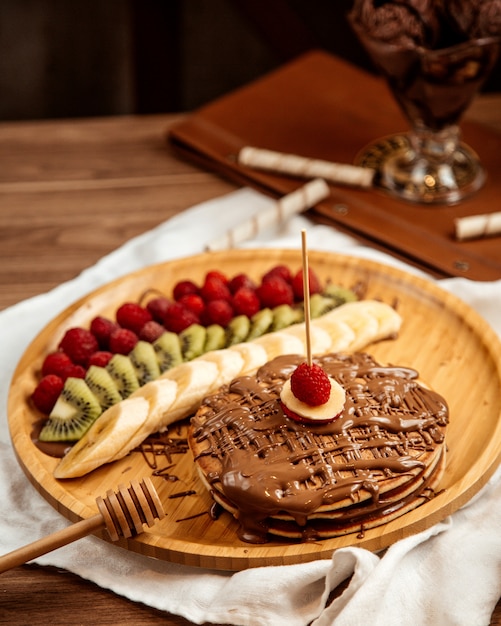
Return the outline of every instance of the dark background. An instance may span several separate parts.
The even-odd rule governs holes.
[[[0,120],[33,119],[140,113],[174,112],[191,110],[269,71],[309,49],[322,48],[372,71],[372,67],[346,21],[346,14],[353,0],[0,0]],[[501,91],[501,73],[499,63],[484,91]]]

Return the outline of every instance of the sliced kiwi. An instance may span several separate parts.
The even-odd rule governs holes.
[[[115,383],[121,398],[125,398],[139,388],[139,383],[133,364],[128,356],[116,353],[111,358],[106,367],[107,370]]]
[[[331,298],[336,301],[336,306],[340,306],[342,304],[358,300],[358,298],[355,292],[349,289],[335,284],[329,283],[325,288],[322,295],[326,297]]]
[[[206,327],[196,323],[191,325],[180,333],[179,334],[179,338],[183,360],[189,361],[199,356],[203,353],[206,341]]]
[[[254,315],[252,316],[250,330],[248,335],[247,340],[251,340],[261,336],[266,333],[270,331],[273,321],[273,311],[269,308],[263,308]]]
[[[273,319],[270,331],[277,331],[302,321],[304,317],[303,315],[302,308],[295,308],[287,304],[283,304],[276,307],[272,310],[273,314]]]
[[[313,294],[310,298],[310,314],[313,319],[317,318],[327,313],[335,308],[340,305],[338,303],[335,299],[316,293],[318,294]]]
[[[250,331],[251,325],[249,318],[245,315],[238,315],[232,319],[226,328],[225,332],[226,338],[226,345],[231,346],[247,340]]]
[[[159,366],[161,372],[164,372],[177,365],[183,362],[183,357],[181,351],[181,346],[179,338],[177,334],[170,331],[166,331],[152,344],[156,353]]]
[[[78,441],[88,429],[101,414],[102,410],[99,402],[90,389],[84,379],[70,377],[66,380],[62,391],[55,404],[47,421],[40,432],[39,439],[45,442]]]
[[[160,375],[160,367],[155,350],[152,344],[146,341],[139,340],[128,356],[132,363],[140,386],[141,386],[159,377]]]
[[[92,392],[98,400],[103,410],[121,401],[121,396],[113,379],[105,367],[91,365],[87,371],[85,378],[85,381]]]
[[[204,353],[224,348],[226,345],[226,334],[225,330],[221,325],[217,324],[212,324],[206,327],[206,339],[204,349]]]

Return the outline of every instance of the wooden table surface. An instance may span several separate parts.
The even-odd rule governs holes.
[[[42,293],[75,276],[129,239],[154,227],[187,208],[235,189],[234,185],[174,157],[166,148],[165,131],[181,117],[173,114],[156,116],[0,123],[0,310],[32,296]],[[92,622],[95,626],[117,623],[179,625],[190,624],[186,620],[129,601],[64,571],[25,565],[2,574],[0,580],[0,623],[18,624],[41,623],[72,625],[89,623],[89,608],[92,607]],[[501,95],[485,95],[478,98],[468,113],[468,117],[501,130]],[[492,615],[491,625],[501,626],[501,600]]]

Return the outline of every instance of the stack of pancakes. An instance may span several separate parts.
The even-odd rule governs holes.
[[[443,472],[445,461],[445,432],[448,419],[447,403],[441,396],[418,381],[418,371],[405,367],[381,365],[366,353],[351,354],[327,354],[313,360],[346,389],[346,402],[341,416],[334,421],[305,425],[290,419],[283,412],[279,395],[284,383],[305,357],[297,355],[280,356],[260,368],[255,376],[239,377],[205,400],[192,421],[189,441],[200,476],[216,502],[234,515],[239,522],[241,539],[253,543],[267,542],[271,535],[305,541],[311,541],[364,531],[385,523],[417,507],[433,495]]]

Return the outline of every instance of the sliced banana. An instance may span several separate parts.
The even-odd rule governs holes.
[[[262,346],[266,351],[268,361],[280,355],[287,354],[305,354],[305,342],[292,334],[284,331],[279,331],[263,335],[252,342]]]
[[[244,367],[244,359],[241,353],[235,350],[231,350],[216,350],[206,353],[202,357],[204,361],[209,361],[215,363],[219,370],[219,375],[215,381],[214,384],[216,388],[228,383],[241,373]]]
[[[315,406],[311,406],[296,398],[292,392],[290,379],[285,382],[281,392],[280,397],[285,407],[301,418],[310,421],[331,421],[341,413],[345,404],[346,396],[344,388],[332,378],[328,378],[331,384],[331,389],[329,398],[327,402],[323,404]]]
[[[174,380],[178,385],[178,389],[175,402],[165,410],[163,416],[160,420],[160,430],[166,427],[170,424],[189,415],[196,410],[204,396],[211,392],[211,390],[216,389],[216,384],[219,374],[219,369],[216,363],[210,361],[206,361],[200,357],[191,361],[183,363],[167,371],[162,377],[170,380]]]
[[[53,475],[57,478],[72,478],[82,476],[102,465],[113,460],[117,452],[127,445],[148,418],[150,407],[148,400],[140,395],[134,398],[130,397],[109,408],[99,417],[85,434],[69,451],[61,460],[56,467]]]
[[[227,350],[237,352],[242,356],[244,361],[242,370],[239,375],[246,375],[255,373],[259,368],[266,363],[268,359],[266,351],[263,346],[253,342],[246,342],[233,345]]]
[[[330,349],[332,342],[331,336],[327,330],[313,323],[310,326],[310,336],[311,350],[313,354],[322,354],[330,351]],[[304,349],[303,354],[306,349],[306,333],[305,324],[301,323],[287,328],[285,332],[298,338],[304,342]]]
[[[143,393],[139,396],[145,398],[149,404],[148,418],[122,449],[117,450],[113,460],[121,459],[151,434],[165,428],[165,416],[169,414],[169,408],[173,406],[176,400],[178,393],[178,385],[176,381],[166,378],[159,378],[143,386]],[[131,398],[138,396],[138,391],[131,396]]]

